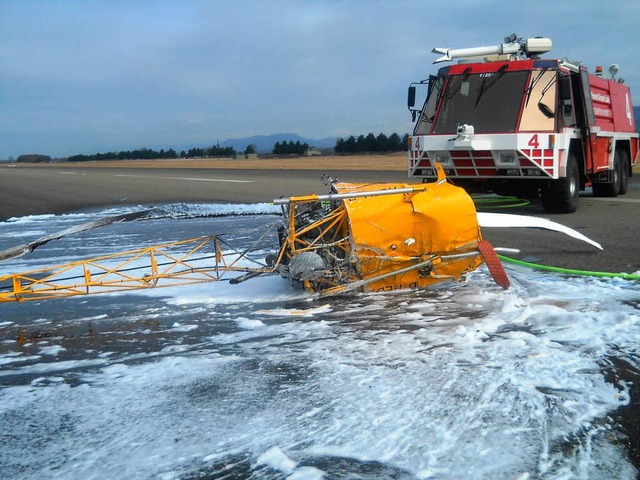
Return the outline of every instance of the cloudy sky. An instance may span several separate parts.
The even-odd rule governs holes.
[[[633,92],[634,105],[640,105],[639,0],[534,0],[526,1],[470,0],[445,1],[425,0],[238,0],[222,1],[170,0],[122,0],[66,1],[0,0],[0,159],[27,153],[41,153],[56,156],[147,147],[156,149],[177,145],[201,145],[236,137],[287,132],[315,138],[385,132],[409,132],[410,116],[406,109],[406,86],[435,72],[433,46],[457,48],[501,43],[505,35],[550,36],[554,43],[553,56],[581,60],[590,67],[617,63]]]

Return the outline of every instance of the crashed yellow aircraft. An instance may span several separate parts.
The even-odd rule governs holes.
[[[325,296],[355,292],[384,292],[393,290],[426,288],[443,281],[458,280],[484,263],[498,285],[508,289],[509,280],[493,248],[481,235],[481,226],[536,227],[561,231],[601,249],[598,244],[569,228],[543,219],[513,215],[478,213],[470,196],[462,189],[448,182],[442,167],[438,165],[436,182],[419,184],[363,184],[330,182],[331,193],[276,199],[273,203],[282,205],[284,218],[277,226],[278,245],[274,245],[274,252],[261,262],[249,257],[250,250],[238,251],[220,235],[210,235],[13,274],[0,275],[0,303],[22,301],[218,281],[239,283],[261,275],[281,275],[314,295]],[[137,220],[145,217],[147,211],[105,218],[65,230],[30,243],[0,252],[0,261],[21,256],[52,240],[115,222]]]

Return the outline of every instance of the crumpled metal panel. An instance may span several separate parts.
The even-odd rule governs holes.
[[[476,256],[448,261],[440,260],[440,256],[475,251],[481,236],[473,201],[464,190],[443,181],[423,184],[425,191],[409,194],[385,195],[344,200],[349,220],[352,257],[361,278],[366,279],[397,270],[422,262],[435,255],[433,269],[412,271],[373,282],[366,288],[370,291],[380,291],[410,288],[426,287],[447,278],[459,279],[461,275],[477,268],[482,260]],[[348,193],[398,188],[417,187],[409,184],[360,184],[338,183],[333,186],[341,193]]]

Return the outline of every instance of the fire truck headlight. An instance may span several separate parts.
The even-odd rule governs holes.
[[[451,157],[449,153],[447,152],[437,152],[435,155],[435,160],[440,163],[444,165],[450,165],[451,163]]]
[[[515,166],[517,163],[517,153],[514,151],[502,151],[497,154],[497,156],[494,152],[494,158],[498,166],[504,166],[506,167],[511,166]]]
[[[500,162],[502,163],[509,164],[513,164],[515,161],[515,154],[512,152],[503,152],[501,153],[500,154]]]

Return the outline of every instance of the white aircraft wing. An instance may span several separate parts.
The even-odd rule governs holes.
[[[540,228],[559,232],[585,242],[603,251],[603,249],[601,245],[573,229],[547,219],[529,216],[508,214],[481,212],[477,212],[478,222],[481,227],[493,227],[516,228],[528,227],[529,228]]]

